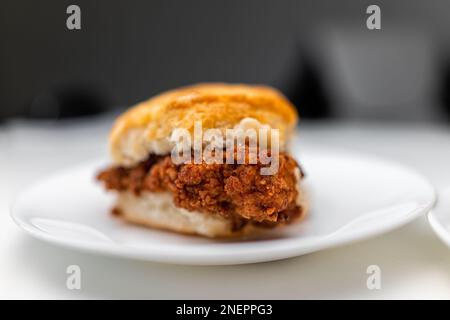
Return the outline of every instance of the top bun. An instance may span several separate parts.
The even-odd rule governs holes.
[[[266,86],[256,86],[237,84],[209,83],[211,84],[198,84],[165,92],[135,106],[123,114],[116,120],[110,135],[110,148],[113,160],[120,165],[130,166],[147,158],[148,154],[169,154],[173,146],[169,139],[174,129],[179,128],[186,129],[193,134],[194,121],[201,121],[203,129],[217,128],[222,130],[240,125],[253,128],[263,125],[267,125],[274,129],[279,129],[281,150],[285,147],[286,142],[297,122],[297,115],[295,107],[277,90]]]

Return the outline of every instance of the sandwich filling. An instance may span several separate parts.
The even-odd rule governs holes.
[[[172,195],[175,206],[191,211],[200,212],[206,214],[217,214],[233,222],[233,229],[237,230],[249,223],[261,226],[273,227],[279,224],[286,224],[297,219],[303,214],[304,210],[297,200],[302,196],[298,187],[299,180],[304,176],[300,167],[292,157],[285,153],[279,153],[279,169],[275,175],[260,175],[260,169],[265,166],[258,161],[257,164],[250,164],[247,160],[242,164],[208,164],[204,162],[200,164],[189,163],[177,165],[173,163],[170,155],[149,155],[147,159],[131,167],[119,166],[111,167],[99,173],[97,179],[105,185],[106,189],[121,192],[131,192],[138,196],[144,192],[159,193],[168,192]]]

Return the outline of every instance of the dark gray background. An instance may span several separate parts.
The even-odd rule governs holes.
[[[67,117],[94,113],[117,107],[125,107],[166,89],[197,82],[216,81],[270,84],[279,88],[298,105],[301,115],[308,117],[376,118],[413,121],[438,121],[448,118],[449,90],[450,2],[446,1],[241,1],[102,1],[14,1],[8,0],[1,3],[0,18],[0,118],[20,117]],[[366,27],[366,9],[369,4],[378,4],[382,11],[382,31],[369,31]],[[82,13],[82,31],[69,31],[66,27],[66,9],[69,4],[80,5]]]

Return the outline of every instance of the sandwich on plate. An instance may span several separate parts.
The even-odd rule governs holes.
[[[133,107],[118,117],[110,133],[109,144],[113,163],[96,177],[107,189],[117,193],[117,201],[112,211],[117,217],[129,222],[185,234],[193,234],[209,237],[235,237],[264,231],[270,228],[281,227],[299,220],[305,216],[307,210],[305,193],[302,189],[303,171],[297,162],[288,152],[289,141],[294,131],[298,119],[295,107],[277,90],[264,86],[212,83],[189,86],[163,93]]]

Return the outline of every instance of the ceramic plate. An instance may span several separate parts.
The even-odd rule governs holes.
[[[450,247],[450,187],[440,191],[437,203],[434,209],[428,213],[428,219],[431,226],[436,233],[442,240],[445,243]]]
[[[326,151],[310,148],[302,148],[301,153],[293,152],[304,168],[307,175],[305,182],[310,198],[311,209],[307,217],[300,223],[291,225],[285,228],[270,230],[257,238],[234,240],[214,240],[193,236],[181,235],[127,224],[111,216],[109,212],[114,200],[113,195],[106,193],[94,179],[96,172],[106,164],[98,162],[71,169],[48,178],[26,190],[15,202],[12,208],[12,215],[17,224],[33,236],[51,243],[99,254],[104,254],[169,263],[201,265],[240,264],[268,261],[292,257],[370,237],[396,228],[429,211],[434,204],[435,194],[432,186],[420,175],[404,166],[377,158],[341,151]]]

